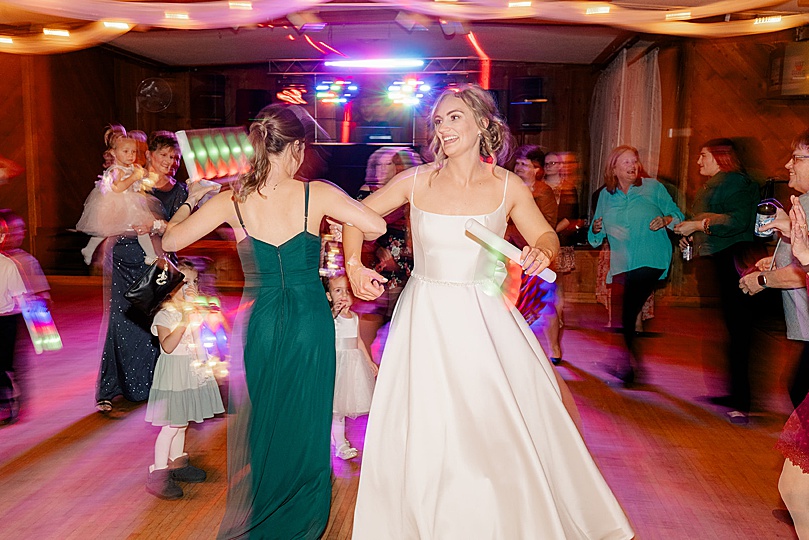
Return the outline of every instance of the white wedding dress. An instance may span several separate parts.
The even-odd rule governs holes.
[[[496,259],[465,233],[465,223],[471,216],[501,236],[506,230],[505,193],[502,204],[490,214],[475,216],[442,215],[421,211],[411,197],[411,225],[415,262],[414,271],[396,306],[368,421],[353,531],[354,540],[625,539],[634,537],[629,522],[595,464],[563,404],[553,368],[520,313],[491,285]]]

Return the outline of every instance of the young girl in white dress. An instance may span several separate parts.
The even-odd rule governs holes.
[[[146,490],[160,498],[172,500],[182,497],[183,491],[176,481],[196,483],[205,481],[206,472],[189,464],[189,457],[184,451],[186,429],[189,421],[200,422],[224,411],[219,389],[210,365],[206,362],[199,335],[200,324],[204,315],[196,307],[193,301],[197,296],[198,273],[190,259],[182,259],[177,266],[184,275],[183,285],[174,292],[155,316],[151,329],[152,333],[158,337],[161,347],[147,404],[146,421],[161,427],[155,445],[155,461],[149,468]]]
[[[357,449],[351,446],[345,436],[345,417],[355,418],[369,413],[378,367],[372,360],[364,343],[359,337],[358,327],[359,317],[350,309],[354,299],[349,287],[348,280],[344,273],[328,279],[327,290],[327,297],[331,305],[335,323],[336,351],[336,367],[332,430],[332,442],[335,448],[335,455],[344,460],[352,459],[358,455]]]
[[[85,201],[84,211],[75,229],[92,236],[87,245],[81,250],[85,263],[89,265],[96,249],[106,237],[115,236],[131,233],[135,226],[152,223],[157,219],[162,219],[162,210],[158,200],[142,191],[154,185],[149,179],[142,167],[136,163],[138,156],[138,142],[127,135],[126,130],[121,126],[110,126],[105,133],[107,148],[104,155],[108,165],[101,177]],[[138,241],[145,253],[145,261],[149,264],[155,260],[157,256],[149,234],[138,235]]]

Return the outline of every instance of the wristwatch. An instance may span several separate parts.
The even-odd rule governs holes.
[[[757,276],[757,281],[760,286],[764,288],[768,288],[766,277],[763,273],[762,273]]]

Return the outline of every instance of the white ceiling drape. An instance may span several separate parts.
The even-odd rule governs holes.
[[[35,35],[0,36],[0,52],[30,54],[44,54],[69,51],[92,46],[111,40],[137,26],[177,29],[211,29],[250,26],[281,18],[293,13],[334,9],[368,9],[372,5],[460,21],[531,19],[561,23],[603,25],[617,27],[637,32],[697,37],[728,37],[776,31],[809,24],[809,14],[792,14],[764,19],[730,20],[726,22],[702,23],[693,20],[736,13],[763,11],[783,4],[783,0],[718,0],[701,6],[668,11],[657,9],[633,9],[605,2],[564,0],[549,2],[534,0],[527,6],[509,7],[508,0],[469,0],[462,2],[423,0],[369,0],[367,4],[342,4],[330,6],[328,0],[227,0],[204,2],[169,3],[119,0],[4,0],[0,5],[47,16],[65,18],[67,22],[87,21],[87,26],[72,30],[69,37]],[[126,23],[128,28],[111,28],[98,24],[104,21]]]

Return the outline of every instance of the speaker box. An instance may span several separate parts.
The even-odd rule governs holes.
[[[207,73],[192,73],[190,80],[190,112],[191,120],[195,127],[205,128],[210,127],[224,126],[226,121],[225,114],[225,85],[226,79],[224,75]]]
[[[237,125],[242,125],[249,126],[263,107],[271,103],[270,92],[260,89],[237,89],[236,99],[235,120]]]
[[[547,127],[546,108],[547,102],[545,98],[543,89],[544,81],[542,77],[518,77],[510,80],[509,93],[508,119],[512,130],[519,132],[534,131],[541,131]]]

